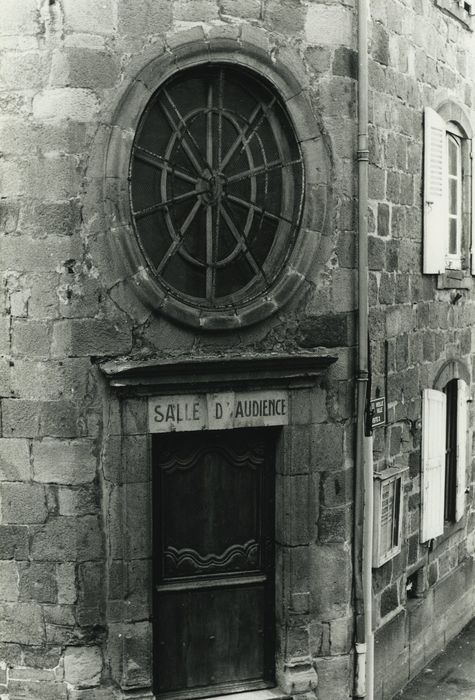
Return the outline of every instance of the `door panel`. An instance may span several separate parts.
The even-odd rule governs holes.
[[[263,669],[264,585],[176,592],[159,597],[158,615],[160,622],[158,634],[159,642],[158,653],[161,657],[159,667],[161,671],[159,682],[161,691],[178,690],[182,684],[182,679],[186,679],[188,687],[209,686],[227,682],[231,680],[238,682],[259,678]]]
[[[273,606],[274,592],[273,554],[274,502],[274,431],[267,429],[242,430],[171,434],[154,436],[153,449],[154,479],[155,573],[154,622],[156,691],[162,693],[181,691],[181,695],[211,695],[226,687],[265,687],[273,684],[274,662]]]

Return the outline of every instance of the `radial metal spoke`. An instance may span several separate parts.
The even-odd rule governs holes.
[[[227,183],[237,182],[279,168],[283,169],[301,163],[302,158],[291,161],[285,163],[280,160],[272,161],[264,165],[238,173],[227,178]]]
[[[206,262],[207,266],[206,271],[206,298],[211,301],[214,297],[215,267],[215,255],[213,229],[213,208],[209,204],[206,209]],[[212,110],[213,104],[213,86],[211,81],[208,86],[207,101],[206,126],[206,159],[209,164],[213,165],[213,114]]]
[[[242,144],[240,151],[240,154],[250,141],[257,130],[260,126],[267,115],[267,112],[272,106],[276,100],[275,96],[267,105],[259,103],[253,112],[249,120],[247,128],[241,132],[232,145],[220,165],[220,169],[223,170],[230,161],[239,145]],[[258,115],[262,111],[261,116],[257,119]]]
[[[222,67],[219,74],[218,83],[218,134],[217,155],[217,159],[216,161],[218,169],[221,167],[222,152],[223,124],[223,111],[224,89],[224,70]]]
[[[220,208],[224,219],[231,233],[243,251],[249,264],[253,270],[267,281],[265,274],[261,268],[248,247],[245,239],[239,231],[234,223],[230,214],[227,210],[224,201],[220,203]]]
[[[185,234],[195,217],[202,203],[198,200],[193,206],[184,222],[180,228],[179,236],[173,242],[166,253],[157,269],[159,273],[162,271],[170,259],[178,250],[183,242]]]
[[[281,220],[293,225],[293,221],[290,219],[281,215],[274,214],[252,202],[230,194],[228,193],[226,198],[248,209],[252,209],[260,214],[265,217],[277,220]]]
[[[192,190],[192,191],[182,194],[168,200],[152,205],[141,210],[136,211],[132,212],[133,216],[137,218],[141,218],[152,214],[160,210],[174,205],[181,202],[185,201],[202,193],[202,191]]]
[[[170,164],[169,160],[159,155],[140,146],[136,146],[134,150],[134,155],[137,159],[154,167],[164,170],[185,181],[195,184],[198,182],[198,178],[182,169]]]
[[[206,213],[206,298],[211,301],[214,297],[215,277],[215,253],[213,243],[213,210],[212,206],[207,206]]]
[[[163,104],[161,105],[173,129],[178,135],[182,144],[186,151],[188,156],[193,159],[193,164],[200,174],[203,169],[207,169],[211,171],[211,166],[203,154],[200,147],[194,138],[180,112],[166,89],[164,89],[163,92],[174,112],[183,131],[182,135],[180,129],[175,122],[172,115]],[[192,149],[188,143],[188,139],[193,146],[199,159],[200,159],[203,164],[199,165],[195,157],[192,153]],[[189,136],[185,140],[185,133]]]

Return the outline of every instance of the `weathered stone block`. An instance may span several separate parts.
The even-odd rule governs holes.
[[[77,615],[78,623],[82,626],[102,624],[105,614],[104,598],[105,594],[104,585],[105,578],[104,563],[100,562],[86,562],[78,565],[78,611]]]
[[[473,559],[466,560],[452,572],[434,586],[434,604],[436,609],[440,611],[448,609],[453,603],[455,598],[466,592],[473,583]]]
[[[354,81],[346,78],[334,77],[324,82],[320,86],[318,96],[318,101],[325,114],[330,117],[341,117],[349,119],[355,118],[356,90]]]
[[[149,614],[151,604],[152,578],[152,559],[141,559],[129,562],[127,566],[126,588],[124,597],[127,602],[125,614],[128,621],[141,620]]]
[[[74,319],[57,322],[54,327],[52,351],[55,356],[64,356],[115,355],[130,351],[132,341],[130,330],[122,323],[103,320],[89,319]]]
[[[309,434],[308,426],[291,425],[284,428],[282,432],[282,449],[278,449],[276,468],[277,473],[282,474],[306,474],[310,472],[311,466],[311,458]]]
[[[150,622],[139,622],[126,625],[124,629],[124,655],[123,686],[127,688],[140,687],[146,687],[151,683],[152,675],[152,627]]]
[[[91,688],[89,689],[75,689],[69,690],[68,700],[116,700],[116,694],[112,688]]]
[[[314,45],[351,45],[352,43],[354,21],[351,9],[338,5],[327,6],[319,3],[309,5],[305,25],[305,34],[307,42]]]
[[[40,647],[30,646],[24,650],[24,662],[26,666],[35,669],[55,669],[59,664],[62,650],[58,647]]]
[[[74,604],[77,598],[76,575],[76,565],[72,562],[62,562],[57,564],[56,568],[57,590],[57,602],[62,605],[67,604]]]
[[[26,319],[18,319],[13,321],[12,326],[12,350],[14,354],[22,355],[26,355],[30,357],[48,357],[50,352],[51,338],[51,327],[43,322]]]
[[[103,664],[102,654],[100,648],[96,646],[90,647],[67,647],[64,654],[64,674],[66,682],[79,687],[89,687],[99,685]]]
[[[16,698],[24,700],[67,700],[68,696],[67,690],[63,683],[59,681],[37,681],[25,679],[23,680],[10,680],[8,685],[9,697],[13,699]]]
[[[128,399],[123,402],[123,430],[126,435],[146,434],[148,431],[148,405],[147,400],[142,398],[143,399]]]
[[[71,48],[54,51],[50,77],[50,87],[90,88],[94,90],[113,87],[119,78],[120,66],[117,58],[107,53],[86,48]]]
[[[380,610],[381,617],[384,617],[395,610],[399,604],[399,600],[398,583],[396,582],[383,591],[381,595]]]
[[[79,518],[60,516],[50,520],[34,534],[32,544],[32,557],[38,561],[81,561],[102,559],[104,546],[103,539],[98,517],[86,516]]]
[[[297,657],[289,661],[285,666],[283,676],[279,681],[279,684],[287,694],[301,694],[308,693],[309,698],[314,696],[314,691],[318,683],[318,678],[314,668],[309,657],[306,655],[302,657]]]
[[[352,324],[348,314],[341,313],[337,314],[319,316],[309,317],[299,325],[299,343],[301,347],[306,348],[322,346],[329,348],[349,345]]]
[[[14,482],[4,482],[0,487],[0,506],[1,520],[3,524],[14,523],[22,524],[39,523],[43,523],[48,515],[44,487],[38,484]]]
[[[252,18],[257,19],[260,17],[261,9],[261,4],[260,0],[223,0],[221,3],[222,13],[241,18]]]
[[[333,620],[329,623],[330,629],[330,655],[342,655],[351,653],[353,642],[353,634],[354,622],[352,616],[344,618]]]
[[[347,700],[352,694],[351,688],[352,678],[352,670],[351,657],[347,655],[328,658],[317,658],[315,662],[318,679],[318,693],[320,698],[327,700]]]
[[[340,471],[344,466],[343,444],[344,442],[344,428],[341,424],[323,423],[312,426],[310,434],[311,443],[312,465],[314,470],[324,472],[336,470]]]
[[[0,239],[0,254],[1,270],[13,270],[17,272],[31,271],[36,274],[42,272],[54,272],[68,260],[77,256],[79,252],[77,242],[69,238],[61,237],[51,237],[47,240],[40,240],[25,236],[18,237],[4,236]],[[63,195],[68,196],[64,189],[64,182],[70,182],[68,175],[64,170],[60,176],[63,180],[59,185]],[[31,294],[24,291],[23,296],[27,298],[20,301],[17,307],[21,312],[14,315],[23,315],[23,306]],[[41,189],[48,174],[42,172]]]
[[[47,436],[54,437],[75,437],[78,432],[78,410],[76,405],[69,401],[51,401],[39,402],[17,399],[4,399],[2,413],[4,434],[8,435],[34,438]]]
[[[19,595],[18,572],[18,566],[15,561],[9,560],[0,560],[0,601],[13,602],[18,600]]]
[[[280,32],[287,37],[303,32],[305,25],[307,8],[302,5],[298,0],[269,0],[267,3],[265,17],[267,27],[274,31]]]
[[[353,468],[339,472],[322,473],[321,478],[321,486],[320,497],[322,506],[330,507],[339,506],[350,503],[353,498]]]
[[[88,0],[79,4],[73,0],[64,0],[63,8],[66,27],[74,32],[79,32],[95,34],[112,34],[114,27],[114,14],[111,0],[102,0],[99,2],[92,2]]]
[[[90,90],[82,88],[73,88],[66,87],[62,88],[50,88],[36,94],[33,100],[33,114],[36,119],[58,121],[62,119],[70,119],[81,122],[88,122],[93,120],[98,112],[99,106],[96,95]]]
[[[37,19],[37,5],[35,0],[25,0],[19,3],[15,0],[0,0],[0,15],[3,19],[1,24],[0,33],[7,35],[35,34],[38,30]]]
[[[26,440],[11,438],[0,438],[0,481],[27,481],[30,477],[30,462],[28,442]],[[9,402],[4,399],[2,402],[2,422],[4,433],[8,431],[5,430],[5,404]]]
[[[14,525],[0,525],[0,559],[10,559],[23,560],[28,558],[29,550],[28,528]]]
[[[75,516],[79,516],[91,514],[96,514],[99,510],[99,495],[95,484],[71,488],[58,488],[57,493],[57,500],[60,515]]]
[[[19,563],[20,588],[20,598],[26,602],[35,601],[41,603],[57,603],[57,592],[56,569],[49,564],[37,563],[32,562],[27,564]]]
[[[121,37],[132,37],[143,40],[143,37],[153,33],[157,35],[166,33],[171,25],[173,17],[173,4],[166,0],[145,0],[139,9],[133,0],[119,0],[117,12],[118,14],[118,30]]]
[[[151,492],[149,483],[136,483],[127,486],[126,518],[125,526],[127,531],[126,542],[128,558],[133,559],[151,556]]]
[[[122,463],[124,467],[124,479],[126,483],[145,482],[149,482],[151,478],[149,451],[149,436],[145,435],[124,436],[122,443]]]
[[[352,509],[348,506],[340,506],[342,507],[320,508],[318,523],[318,539],[319,543],[326,543],[345,542],[351,540],[352,516]]]
[[[336,48],[333,59],[332,66],[332,70],[333,74],[351,78],[356,80],[358,71],[357,53],[354,51],[344,46]]]
[[[96,472],[96,458],[93,452],[94,442],[87,438],[70,441],[46,438],[42,441],[34,443],[33,450],[33,471],[35,480],[47,483],[69,484],[73,485],[87,483],[94,479]]]
[[[42,610],[40,606],[35,604],[17,603],[0,604],[0,641],[5,642],[10,642],[29,645],[31,644],[42,645],[45,641],[45,635]]]
[[[316,545],[311,548],[311,573],[310,580],[312,584],[311,592],[313,604],[313,609],[318,610],[319,616],[324,619],[331,620],[348,616],[349,603],[351,595],[351,551],[348,545],[338,545]]]
[[[404,609],[394,617],[386,624],[379,628],[375,633],[375,675],[379,676],[384,674],[395,658],[397,658],[403,652],[406,645],[406,612]]]

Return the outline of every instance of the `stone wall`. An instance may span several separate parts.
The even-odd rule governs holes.
[[[375,468],[379,470],[389,465],[409,468],[406,484],[402,552],[374,572],[376,644],[376,697],[389,698],[424,666],[475,613],[472,566],[473,548],[473,480],[470,489],[467,514],[457,526],[448,527],[432,548],[420,544],[421,390],[433,387],[438,372],[447,360],[458,359],[471,371],[473,364],[472,331],[475,315],[473,291],[461,290],[459,300],[454,289],[440,289],[435,275],[422,275],[423,110],[426,105],[434,109],[448,98],[463,107],[474,124],[472,67],[474,59],[472,33],[465,25],[430,2],[381,2],[371,1],[370,114],[370,326],[374,391],[388,397],[388,426],[374,431]],[[421,598],[407,600],[406,577],[418,571]]]
[[[314,592],[308,578],[302,578],[290,634],[293,657],[300,656],[326,700],[350,697],[351,680],[351,538],[354,306],[354,178],[353,174],[355,70],[353,3],[325,4],[284,0],[0,0],[0,141],[1,209],[0,264],[3,283],[0,344],[1,411],[0,466],[1,523],[0,528],[0,697],[5,698],[108,700],[123,687],[130,690],[149,687],[151,670],[142,668],[149,651],[150,591],[147,587],[148,555],[142,504],[147,490],[145,436],[136,423],[137,414],[110,390],[98,366],[102,360],[118,357],[167,357],[234,352],[236,347],[255,353],[326,347],[339,356],[322,386],[318,418],[304,426],[308,452],[302,457],[303,426],[289,430],[290,449],[304,466],[321,498],[321,508],[308,514],[311,543],[295,564],[295,574],[312,566],[326,581]],[[193,333],[158,314],[127,288],[119,260],[109,254],[115,243],[106,216],[125,193],[102,197],[111,119],[139,72],[158,55],[174,57],[212,39],[244,52],[251,45],[271,62],[280,60],[301,83],[320,130],[321,155],[309,169],[310,180],[324,170],[331,179],[331,191],[322,191],[317,182],[308,200],[310,220],[323,222],[312,233],[319,250],[300,293],[269,320],[234,333]],[[124,461],[138,470],[124,482],[119,467]],[[308,618],[309,595],[321,612]],[[132,99],[127,108],[134,119],[140,117]],[[133,511],[123,513],[123,491]],[[134,555],[124,559],[120,553],[126,544]],[[336,585],[341,567],[346,571],[344,581]],[[125,545],[122,527],[129,527]],[[293,692],[305,690],[298,682]]]
[[[323,379],[316,416],[288,431],[286,448],[299,461],[303,444],[317,506],[308,513],[309,539],[304,560],[312,575],[302,586],[300,602],[312,599],[313,617],[305,606],[292,610],[292,650],[315,670],[319,685],[311,691],[322,700],[342,700],[351,696],[352,654],[351,559],[354,440],[356,93],[357,64],[355,2],[277,0],[0,0],[0,265],[2,280],[0,351],[1,413],[0,462],[0,698],[99,700],[122,696],[119,688],[148,688],[150,672],[139,666],[149,652],[150,590],[145,588],[149,551],[141,551],[149,521],[138,519],[148,483],[145,430],[140,424],[140,400],[121,401],[104,379],[99,362],[115,357],[166,358],[209,353],[225,356],[238,348],[251,353],[328,349],[339,358]],[[316,181],[307,203],[310,219],[322,223],[312,232],[317,250],[300,292],[269,320],[239,331],[214,333],[193,332],[154,312],[129,285],[111,234],[110,213],[128,193],[103,189],[111,122],[139,72],[159,55],[173,60],[212,41],[286,64],[312,106],[319,133],[319,158],[309,170]],[[451,290],[438,290],[434,276],[421,275],[422,109],[449,97],[465,106],[473,120],[473,36],[466,27],[428,0],[371,0],[370,115],[370,325],[374,390],[388,395],[388,426],[375,432],[375,465],[408,467],[402,553],[374,573],[378,697],[388,698],[475,613],[471,561],[475,544],[473,511],[431,551],[419,544],[421,389],[431,386],[443,362],[454,357],[472,367],[473,292],[464,291],[456,304]],[[422,568],[424,598],[406,600],[406,577]],[[123,558],[123,526],[130,521],[127,543],[135,555]],[[122,464],[135,466],[124,483]],[[127,119],[139,119],[131,99]],[[131,513],[123,513],[123,503],[135,504]],[[124,609],[130,634],[124,636]],[[318,179],[324,169],[329,186]]]

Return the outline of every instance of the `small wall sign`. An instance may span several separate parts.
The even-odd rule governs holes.
[[[149,430],[152,433],[179,431],[214,430],[247,427],[287,425],[289,421],[289,400],[287,391],[269,390],[271,391],[241,392],[227,392],[223,393],[150,397],[148,402]]]
[[[371,400],[370,399],[371,420],[371,427],[373,428],[383,426],[386,424],[386,401],[385,397],[379,397]]]

